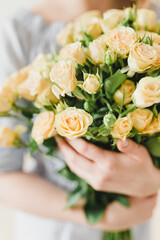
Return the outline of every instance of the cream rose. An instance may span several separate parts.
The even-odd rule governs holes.
[[[6,85],[5,85],[1,87],[0,90],[0,113],[6,112],[10,111],[15,100],[15,95],[10,87]]]
[[[59,32],[58,36],[57,37],[57,44],[63,46],[69,44],[73,42],[73,25],[74,24],[71,23],[67,24],[65,28]]]
[[[151,46],[147,44],[140,42],[142,43],[136,43],[132,46],[129,54],[128,63],[129,67],[131,71],[140,73],[145,71],[147,69],[151,68],[152,64],[156,61],[157,57],[157,54],[154,48]]]
[[[52,69],[50,75],[51,81],[54,83],[52,87],[52,90],[54,94],[58,99],[60,95],[63,96],[68,93],[70,93],[75,90],[75,89],[77,85],[76,72],[76,68],[75,63],[69,60],[68,61],[60,60]]]
[[[117,52],[117,54],[119,57],[123,57],[128,54],[132,45],[137,41],[137,37],[136,33],[132,28],[128,27],[120,26],[122,27],[118,27],[109,32],[107,38],[107,42],[109,46],[113,51]]]
[[[136,89],[132,97],[135,105],[140,108],[144,108],[149,107],[156,103],[159,103],[160,101],[160,76],[154,78],[152,77],[145,77],[140,80]]]
[[[81,109],[76,109],[75,107],[71,107],[69,108],[68,108],[62,112],[57,114],[56,117],[55,122],[55,126],[59,135],[66,137],[72,140],[78,137],[82,136],[87,132],[88,128],[92,123],[93,121],[92,116],[83,110]]]
[[[47,80],[45,80],[42,76],[40,72],[35,69],[32,69],[29,74],[29,76],[26,80],[25,84],[27,89],[28,89],[29,93],[31,96],[35,96],[41,93],[46,86],[47,82]]]
[[[156,13],[154,11],[147,9],[138,9],[137,12],[136,24],[138,27],[139,28],[142,30],[146,30],[146,29],[150,31],[151,30],[153,29],[156,19]]]
[[[110,134],[111,134],[113,138],[122,139],[124,141],[132,129],[133,125],[133,123],[130,116],[129,115],[126,117],[124,117],[117,120],[113,126],[112,130]]]
[[[92,36],[94,38],[96,38],[102,34],[101,19],[101,15],[99,11],[89,11],[80,16],[75,22],[74,27],[74,39],[75,41],[79,41],[84,39],[84,35],[82,31],[83,30],[88,34]]]
[[[107,42],[106,40],[107,36],[105,34],[96,39],[92,42],[90,42],[88,50],[88,54],[89,56],[95,64],[100,64],[104,62],[104,59],[107,46]]]
[[[45,105],[50,105],[52,103],[57,103],[58,101],[58,100],[55,96],[52,91],[52,85],[50,84],[47,88],[42,91],[41,94],[38,95],[35,101],[35,106],[39,108],[40,108]]]
[[[152,39],[153,43],[155,43],[160,44],[160,35],[154,32],[144,31],[142,30],[137,32],[139,40],[140,39],[144,39],[143,42],[145,41],[147,37],[151,39]]]
[[[36,96],[32,96],[30,93],[29,89],[27,88],[26,81],[22,83],[18,86],[17,91],[17,93],[20,98],[23,98],[27,100],[32,101],[36,99]]]
[[[10,87],[10,88],[15,95],[17,95],[18,91],[17,93],[19,85],[25,81],[28,77],[29,75],[29,71],[30,71],[32,66],[30,65],[28,66],[23,68],[18,72],[16,72],[10,75],[6,80],[5,85]]]
[[[72,43],[68,45],[63,48],[62,49],[60,52],[60,59],[71,59],[72,61],[73,57],[77,62],[81,64],[85,64],[86,60],[85,52],[84,51],[82,47],[81,48],[81,43],[79,42],[74,42],[76,43]]]
[[[42,144],[44,140],[55,136],[57,133],[54,126],[55,120],[55,113],[52,111],[45,111],[37,115],[37,116],[34,122],[32,132],[32,138],[36,141],[38,145]]]
[[[86,79],[83,84],[83,86],[84,90],[90,94],[94,94],[98,91],[100,87],[100,83],[98,77],[93,74],[88,74],[87,78]]]
[[[159,45],[155,43],[154,42],[153,47],[155,50],[157,54],[157,59],[153,62],[152,67],[155,68],[160,68],[160,45]]]
[[[3,147],[9,147],[13,146],[15,141],[17,137],[17,134],[11,129],[7,127],[3,127],[5,126],[1,127],[0,128],[0,146]]]
[[[29,74],[32,75],[33,71],[34,72],[37,74],[38,71],[39,75],[41,75],[41,78],[45,80],[49,80],[50,78],[50,72],[52,68],[55,63],[55,62],[54,58],[52,54],[42,55],[44,54],[39,54],[35,59],[33,62],[31,71],[30,70]],[[31,76],[29,76],[31,77],[33,76]],[[38,78],[38,75],[37,76]],[[39,77],[40,79],[40,76]]]
[[[122,104],[121,103],[123,99],[123,91],[125,91],[125,95],[124,104],[125,105],[131,102],[131,98],[133,93],[135,90],[135,84],[132,82],[134,81],[126,80],[121,86],[115,93],[113,99],[114,97],[114,101],[118,104]]]
[[[145,134],[149,134],[150,135],[154,134],[158,132],[160,132],[160,114],[159,112],[157,119],[155,116],[153,119],[151,123],[144,129],[142,133]]]
[[[108,11],[104,12],[103,16],[103,20],[101,21],[101,25],[104,33],[108,32],[108,31],[113,29],[113,28],[117,27],[117,26],[123,19],[123,10],[113,9],[109,9],[111,10],[106,10]]]
[[[143,131],[151,122],[153,118],[153,112],[151,110],[147,109],[141,109],[139,108],[130,113],[132,121],[133,121],[133,126],[136,130],[141,131]]]

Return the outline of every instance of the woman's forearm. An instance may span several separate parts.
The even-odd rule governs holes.
[[[37,175],[29,174],[21,172],[15,172],[13,173],[8,173],[0,175],[0,201],[15,208],[25,211],[32,214],[38,215],[43,217],[55,219],[63,221],[70,221],[75,222],[81,224],[86,224],[85,217],[80,204],[76,207],[68,210],[64,210],[66,203],[67,192],[55,186],[48,181]]]

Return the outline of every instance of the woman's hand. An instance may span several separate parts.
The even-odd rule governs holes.
[[[117,143],[117,146],[120,151],[120,153],[104,150],[100,148],[81,139],[70,141],[66,139],[66,141],[61,138],[57,138],[58,145],[60,150],[64,156],[66,162],[70,169],[79,176],[88,182],[95,190],[99,191],[114,192],[136,197],[146,197],[152,195],[156,193],[160,187],[160,171],[153,166],[152,160],[149,154],[146,149],[142,146],[137,144],[129,139],[123,142],[120,139]]]
[[[145,222],[151,218],[155,205],[156,205],[157,195],[154,195],[154,196],[146,198],[130,198],[130,206],[131,207],[127,208],[123,206],[119,203],[118,202],[114,202],[107,207],[103,220],[95,226],[101,230],[106,231],[121,231],[129,229],[137,225],[139,225]]]

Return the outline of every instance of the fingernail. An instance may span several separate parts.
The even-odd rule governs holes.
[[[122,140],[122,145],[123,147],[127,147],[129,144],[129,142],[126,138],[123,142]]]

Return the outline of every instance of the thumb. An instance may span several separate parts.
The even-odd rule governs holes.
[[[143,146],[136,143],[130,139],[125,139],[127,140],[123,141],[119,139],[117,143],[117,147],[119,151],[124,153],[140,161],[141,160],[145,159],[148,154],[148,153],[147,149]]]

